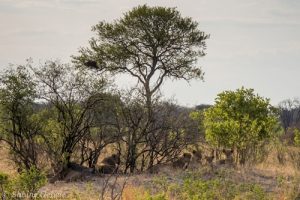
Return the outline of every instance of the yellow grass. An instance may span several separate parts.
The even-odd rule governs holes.
[[[271,148],[267,157],[264,162],[251,167],[249,169],[236,170],[229,168],[226,170],[233,171],[233,180],[240,181],[253,181],[259,184],[266,186],[270,185],[274,191],[274,199],[285,200],[291,199],[296,196],[295,192],[300,185],[300,148],[282,145]],[[103,178],[99,177],[94,181],[93,179],[89,182],[70,182],[72,183],[59,182],[55,184],[49,184],[42,189],[43,192],[50,192],[66,194],[64,199],[74,200],[72,199],[89,200],[99,199],[100,189],[103,184]],[[144,183],[150,180],[156,175],[143,174],[131,176],[124,190],[122,197],[123,200],[143,200],[150,196],[146,188]],[[0,171],[14,177],[17,173],[14,163],[9,158],[9,150],[0,142]],[[159,176],[164,175],[168,177],[179,177],[182,171],[172,169],[167,166],[159,168]],[[206,167],[199,164],[194,166],[194,170],[201,169],[206,169]],[[271,182],[279,182],[282,178],[282,182],[276,186],[272,186]],[[109,149],[105,154],[110,156],[113,152]],[[125,177],[121,177],[121,181]],[[278,160],[280,156],[281,161]]]
[[[15,176],[17,173],[17,171],[13,161],[9,159],[9,151],[6,145],[2,142],[0,142],[0,171],[7,174],[11,176]]]

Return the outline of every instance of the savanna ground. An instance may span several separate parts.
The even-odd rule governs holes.
[[[166,79],[183,80],[203,80],[204,71],[197,65],[198,58],[205,56],[206,42],[210,35],[200,30],[196,21],[189,17],[183,17],[176,8],[154,7],[141,5],[124,14],[123,18],[110,22],[103,21],[93,27],[96,36],[89,41],[90,47],[82,47],[69,64],[56,61],[49,61],[37,66],[29,59],[26,64],[9,68],[0,75],[0,176],[0,192],[2,200],[19,199],[55,199],[172,200],[231,200],[298,199],[300,192],[300,100],[288,100],[275,107],[271,105],[270,100],[255,93],[254,89],[241,88],[234,91],[224,91],[217,95],[214,105],[200,105],[193,108],[182,107],[170,100],[165,100],[160,89]],[[112,83],[117,74],[128,74],[138,83],[127,90],[119,89]],[[291,137],[287,134],[292,131]]]
[[[128,200],[159,199],[231,199],[230,194],[234,195],[234,199],[279,199],[286,200],[299,198],[300,186],[300,158],[300,150],[296,147],[290,147],[279,144],[275,144],[270,147],[270,152],[266,158],[261,162],[252,166],[245,166],[237,168],[227,164],[214,164],[213,166],[203,163],[202,164],[192,160],[187,170],[175,169],[168,165],[162,166],[157,173],[153,174],[147,173],[124,175],[96,175],[82,179],[76,179],[76,174],[73,175],[73,180],[58,181],[54,183],[48,183],[38,191],[42,194],[47,194],[41,199],[100,199],[102,194],[107,199],[118,198],[118,195],[122,195],[121,199]],[[0,167],[0,171],[10,175],[10,177],[16,177],[18,174],[13,162],[8,158],[8,151],[3,144],[1,148]]]

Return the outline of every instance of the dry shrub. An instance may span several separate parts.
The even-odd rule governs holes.
[[[295,176],[299,175],[300,171],[300,148],[291,146],[288,146],[281,143],[276,143],[269,146],[269,151],[263,162],[260,163],[256,165],[257,170],[258,169],[264,169],[262,170],[268,169],[269,172],[274,174],[275,175]]]
[[[123,192],[122,199],[123,200],[137,200],[144,196],[146,193],[145,189],[142,187],[135,187],[131,185],[129,185],[125,187]]]
[[[286,177],[281,176],[277,177],[277,188],[275,196],[274,194],[274,199],[285,200],[292,200],[300,198],[300,178],[298,177]]]

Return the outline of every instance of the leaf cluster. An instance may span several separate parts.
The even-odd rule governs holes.
[[[215,101],[215,105],[212,107],[207,109],[204,114],[204,125],[206,129],[206,137],[207,141],[216,146],[231,147],[235,146],[240,149],[244,149],[250,144],[254,144],[259,141],[261,141],[271,136],[272,130],[277,121],[276,110],[270,105],[270,101],[254,93],[254,89],[248,89],[242,88],[235,91],[225,91],[219,94]]]

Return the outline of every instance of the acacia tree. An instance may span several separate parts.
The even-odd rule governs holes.
[[[81,160],[81,164],[85,163],[91,168],[95,168],[99,157],[103,149],[108,145],[114,143],[119,139],[120,133],[116,122],[116,118],[115,118],[118,114],[116,110],[120,104],[120,99],[118,95],[112,93],[102,94],[103,101],[102,99],[100,106],[95,106],[93,110],[93,120],[91,124],[91,127],[88,133],[84,136],[80,142],[79,149]]]
[[[76,68],[67,64],[62,64],[58,62],[49,61],[39,68],[33,68],[36,78],[36,82],[39,86],[39,99],[43,100],[47,106],[47,111],[51,113],[46,119],[44,129],[47,134],[43,134],[44,140],[48,147],[48,153],[52,154],[55,161],[58,161],[63,164],[63,167],[68,167],[71,161],[75,149],[78,144],[90,131],[94,118],[94,114],[93,110],[100,105],[103,99],[103,93],[107,87],[107,80],[101,76],[96,76],[84,70]]]
[[[151,154],[154,154],[154,158],[155,164],[172,161],[177,158],[188,145],[197,143],[199,136],[198,127],[196,122],[190,118],[189,113],[190,115],[191,110],[187,108],[181,107],[169,101],[161,102],[154,106],[153,113],[153,117],[157,120],[148,130],[152,132],[151,136],[153,139],[146,143],[147,149],[146,156],[151,156]],[[152,165],[151,160],[149,160],[149,165]]]
[[[36,97],[36,86],[32,80],[32,77],[26,69],[27,66],[18,66],[17,68],[5,71],[5,73],[0,76],[0,106],[1,110],[0,135],[0,140],[5,141],[9,146],[14,160],[19,167],[24,167],[28,169],[33,166],[37,166],[38,157],[37,138],[40,134],[41,127],[39,125],[38,121],[35,120],[34,113],[34,101]]]
[[[117,144],[119,153],[123,155],[122,156],[124,161],[124,170],[125,174],[129,169],[131,173],[135,170],[137,166],[137,162],[138,158],[142,155],[145,150],[145,138],[147,134],[147,123],[150,123],[147,119],[147,114],[141,102],[141,99],[137,96],[131,95],[133,91],[128,92],[130,93],[122,94],[121,101],[115,101],[113,116],[114,125],[118,133],[118,139]]]
[[[215,105],[204,112],[204,121],[206,140],[213,145],[217,147],[232,148],[235,153],[235,160],[237,164],[245,160],[245,154],[248,148],[255,148],[258,144],[258,143],[271,136],[274,127],[277,121],[277,117],[274,108],[270,105],[269,100],[254,94],[254,89],[248,89],[242,88],[235,91],[226,91],[219,94],[215,101]]]
[[[80,48],[80,56],[75,56],[74,60],[77,64],[101,71],[116,74],[129,74],[137,80],[137,86],[145,104],[149,123],[144,124],[149,125],[155,121],[153,117],[153,100],[155,95],[157,95],[161,86],[166,79],[183,79],[187,81],[194,79],[203,79],[203,73],[201,68],[196,65],[198,58],[205,55],[206,41],[209,37],[205,33],[199,30],[198,23],[187,17],[182,17],[179,11],[173,8],[155,7],[139,6],[124,14],[123,17],[111,23],[103,21],[93,27],[93,31],[98,35],[91,39],[89,48]],[[149,159],[153,158],[153,154]]]
[[[122,164],[124,164],[124,172],[133,172],[137,169],[143,171],[148,168],[150,170],[150,165],[171,161],[178,156],[187,145],[193,143],[198,135],[197,128],[197,124],[193,123],[189,116],[190,109],[177,106],[169,102],[156,102],[153,111],[153,117],[157,120],[149,126],[145,126],[145,123],[148,123],[146,110],[139,99],[132,95],[126,95],[122,94],[122,102],[116,102],[114,107],[113,118],[110,124],[114,126],[118,136],[117,143],[117,149],[122,156]],[[150,155],[153,155],[153,163],[151,163]],[[151,134],[151,141],[148,141],[150,132]]]
[[[187,17],[183,18],[175,8],[151,7],[144,5],[135,8],[124,14],[124,17],[111,23],[101,22],[92,28],[93,31],[98,35],[90,40],[90,48],[81,48],[80,52],[80,56],[74,57],[76,61],[88,67],[103,71],[107,71],[114,74],[121,73],[125,73],[129,74],[137,79],[142,93],[145,98],[148,107],[151,107],[152,97],[159,89],[166,78],[182,79],[189,80],[195,78],[203,79],[203,71],[195,65],[198,57],[205,55],[204,51],[206,46],[205,41],[209,36],[198,29],[198,23]]]

